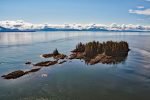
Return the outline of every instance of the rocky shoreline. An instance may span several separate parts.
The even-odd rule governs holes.
[[[89,42],[85,44],[81,43],[77,44],[77,45],[75,49],[71,51],[72,53],[68,56],[64,54],[61,53],[60,54],[56,48],[53,52],[54,53],[44,54],[41,56],[44,58],[52,58],[55,60],[51,61],[45,61],[39,62],[35,64],[31,64],[33,63],[29,61],[24,64],[28,65],[32,65],[33,67],[37,67],[39,68],[30,69],[32,70],[26,71],[18,70],[2,76],[5,79],[16,79],[27,74],[28,74],[39,71],[42,67],[48,67],[57,64],[61,64],[66,63],[69,59],[69,62],[74,59],[81,59],[85,61],[85,63],[92,65],[99,63],[106,64],[117,64],[125,61],[128,55],[129,50],[130,51],[128,43],[123,41],[117,42],[109,41],[101,43],[93,41],[94,42]]]

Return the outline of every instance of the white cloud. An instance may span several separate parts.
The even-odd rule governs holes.
[[[144,0],[149,2],[150,2],[150,0]]]
[[[130,13],[143,15],[150,15],[150,9],[138,10],[134,10],[130,9],[129,12]]]
[[[139,21],[144,21],[146,19],[136,19]]]
[[[146,7],[143,6],[137,6],[138,9],[142,9]]]
[[[59,31],[60,30],[95,30],[102,31],[100,30],[116,31],[150,31],[150,26],[139,25],[127,24],[128,25],[123,24],[121,25],[114,23],[110,25],[96,24],[66,24],[60,25],[44,24],[34,24],[23,21],[18,20],[16,21],[0,21],[0,27],[8,28],[11,29],[26,30],[38,31],[39,30],[45,30],[49,29],[50,31],[50,29]]]

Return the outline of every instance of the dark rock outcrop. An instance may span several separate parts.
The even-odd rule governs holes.
[[[1,76],[5,78],[3,79],[15,79],[20,77],[26,74],[24,73],[26,72],[20,70],[16,71],[10,73],[6,75]]]
[[[55,59],[63,59],[67,58],[67,56],[63,54],[59,53],[57,49],[56,49],[52,52],[54,53],[47,54],[43,54],[42,57],[47,58],[53,57]]]
[[[34,68],[36,69],[32,69],[30,70],[25,72],[26,74],[36,72],[40,70],[42,68]]]
[[[35,66],[46,67],[47,66],[54,65],[58,63],[58,61],[43,61],[45,62],[40,62],[33,65]]]
[[[53,57],[53,54],[43,54],[42,57],[47,58]]]
[[[32,62],[27,62],[24,64],[28,65],[32,64]]]
[[[40,70],[40,68],[35,68],[37,69],[32,69],[28,71],[26,71],[18,70],[10,73],[6,75],[1,76],[5,79],[16,79],[24,75],[31,73],[36,72]]]

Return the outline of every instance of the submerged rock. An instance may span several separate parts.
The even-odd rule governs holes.
[[[40,67],[46,66],[44,67],[57,64],[58,61],[43,61],[45,62],[40,62],[33,65],[36,66],[42,66]]]
[[[62,64],[68,61],[65,60],[60,62],[58,63],[60,64]]]

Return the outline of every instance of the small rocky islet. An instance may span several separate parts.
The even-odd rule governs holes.
[[[55,59],[59,60],[60,59],[64,59],[68,57],[64,54],[60,54],[56,48],[53,52],[54,53],[47,54],[43,54],[42,57],[47,58],[53,57]]]
[[[118,42],[109,41],[101,43],[97,41],[98,42],[92,41],[94,42],[89,42],[85,44],[84,44],[80,42],[76,47],[77,48],[73,50],[71,56],[70,54],[70,59],[82,59],[87,63],[91,65],[98,64],[96,63],[109,64],[115,64],[119,63],[123,61],[127,58],[128,54],[129,50],[130,51],[128,43],[124,41]]]
[[[5,79],[15,79],[20,77],[24,75],[39,71],[42,67],[46,67],[51,66],[57,64],[62,64],[68,61],[69,59],[69,62],[74,59],[79,59],[83,61],[84,59],[85,63],[92,65],[99,63],[106,64],[117,64],[122,62],[125,61],[128,55],[129,50],[130,51],[128,43],[124,41],[117,42],[111,41],[109,41],[101,43],[98,41],[92,41],[94,42],[89,42],[84,44],[80,42],[81,43],[77,44],[75,49],[71,51],[71,55],[70,53],[69,58],[67,55],[59,53],[57,49],[54,50],[53,53],[47,54],[43,54],[42,57],[45,58],[52,58],[55,60],[51,61],[45,61],[39,62],[35,64],[32,64],[33,63],[29,61],[24,64],[29,65],[33,65],[33,67],[39,67],[37,68],[32,69],[28,71],[26,71],[18,70],[2,76]]]

